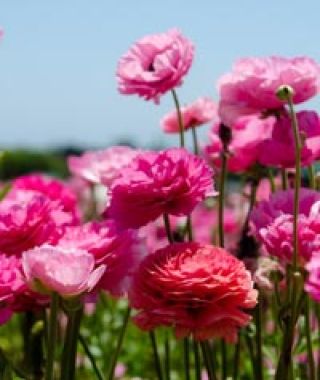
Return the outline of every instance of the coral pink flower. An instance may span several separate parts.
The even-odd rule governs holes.
[[[259,162],[266,166],[272,166],[284,168],[293,168],[295,165],[295,151],[294,138],[292,130],[290,117],[287,115],[283,115],[275,122],[271,137],[266,140],[262,143],[259,158]],[[308,111],[302,111],[297,113],[297,118],[300,132],[303,137],[303,145],[301,153],[302,165],[306,166],[310,164],[314,161],[320,158],[320,118],[316,112]]]
[[[46,196],[50,199],[57,202],[61,203],[63,211],[67,212],[73,215],[75,223],[79,222],[79,210],[78,210],[76,194],[72,190],[70,187],[61,181],[55,178],[40,174],[30,174],[28,175],[22,176],[15,179],[12,183],[12,191],[17,189],[24,190],[30,190],[34,192],[38,192]]]
[[[112,220],[100,222],[90,222],[80,226],[67,228],[64,235],[57,244],[61,247],[68,249],[75,249],[86,250],[94,256],[96,266],[104,264],[106,269],[99,283],[99,288],[103,288],[116,296],[122,295],[127,292],[131,282],[132,275],[141,261],[145,254],[145,247],[138,238],[137,232],[130,230],[119,230]]]
[[[146,257],[134,278],[133,287],[130,295],[131,305],[139,310],[135,320],[139,327],[145,330],[149,330],[162,325],[175,327],[176,337],[184,337],[192,334],[198,341],[215,337],[221,337],[230,342],[236,341],[238,328],[246,326],[252,318],[242,310],[256,306],[257,298],[257,292],[254,288],[250,273],[245,268],[243,263],[223,249],[208,245],[201,245],[197,243],[175,243],[157,251],[153,254]]]
[[[92,291],[99,281],[105,270],[105,266],[102,265],[95,269],[95,261],[93,255],[84,250],[74,249],[65,249],[60,247],[56,247],[48,245],[43,246],[32,249],[23,253],[22,260],[23,271],[27,282],[31,288],[46,294],[52,292],[56,292],[63,297],[71,297],[80,295]]]
[[[245,58],[236,62],[231,73],[229,73],[221,77],[218,83],[218,90],[221,98],[220,107],[220,115],[224,123],[231,126],[238,117],[247,114],[256,113],[260,114],[266,111],[274,110],[282,108],[284,103],[277,97],[276,92],[281,85],[288,85],[292,87],[294,92],[293,100],[295,104],[303,102],[316,95],[319,90],[319,79],[320,69],[318,64],[313,60],[307,57],[286,58],[277,56],[272,56],[265,58]]]
[[[161,95],[174,88],[182,84],[182,78],[186,75],[190,68],[192,63],[194,52],[194,48],[191,42],[176,29],[172,29],[165,33],[146,36],[136,42],[124,56],[120,60],[117,69],[118,88],[120,93],[129,95],[136,94],[147,100],[153,100],[158,103]]]
[[[204,97],[200,98],[193,103],[187,106],[181,107],[181,112],[183,124],[185,130],[205,124],[214,119],[217,114],[217,107],[215,103],[209,98]],[[176,110],[174,110],[163,117],[160,124],[164,132],[169,133],[179,133],[180,130],[178,118]]]
[[[252,115],[240,118],[234,123],[231,130],[232,136],[231,141],[228,148],[230,153],[230,156],[228,160],[228,170],[235,173],[242,172],[247,170],[258,161],[262,143],[270,136],[274,122],[274,118],[272,117],[263,119]],[[219,134],[220,121],[213,125],[209,135],[209,143],[204,148],[204,155],[214,167],[220,167],[221,163],[221,155],[223,147]]]
[[[69,156],[68,163],[69,169],[73,175],[80,177],[91,183],[102,183],[107,186],[110,186],[113,180],[118,177],[119,173],[123,167],[127,166],[139,152],[139,151],[126,146],[113,146],[113,147],[103,150],[85,152],[82,156]]]
[[[188,215],[200,201],[204,199],[206,195],[212,192],[212,172],[202,159],[189,153],[183,148],[173,148],[158,152],[147,152],[136,157],[130,166],[122,170],[121,176],[113,182],[110,193],[110,204],[106,211],[106,216],[113,218],[122,228],[138,228],[156,219],[164,213],[179,216]]]
[[[71,214],[63,211],[61,203],[57,201],[53,201],[44,195],[36,192],[17,189],[8,194],[4,200],[0,202],[0,250],[7,254],[13,254],[19,256],[24,251],[45,243],[55,244],[61,236],[65,227],[73,224],[73,218]]]

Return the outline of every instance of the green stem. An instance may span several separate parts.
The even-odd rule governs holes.
[[[227,174],[227,152],[224,150],[222,153],[221,169],[219,181],[219,194],[218,215],[218,229],[219,245],[220,247],[224,247],[224,214],[225,192],[225,185]]]
[[[184,366],[185,374],[185,380],[190,380],[190,354],[189,343],[189,339],[187,336],[183,341]]]
[[[315,190],[317,189],[316,180],[316,176],[315,169],[313,165],[311,165],[308,167],[309,183],[309,187]]]
[[[239,379],[238,378],[239,372],[240,356],[241,340],[241,335],[239,334],[237,343],[236,343],[234,356],[233,365],[233,375],[232,379],[235,380]]]
[[[201,380],[201,370],[200,355],[198,342],[195,340],[193,340],[194,361],[195,365],[195,379],[197,380]]]
[[[287,190],[289,188],[288,179],[288,174],[286,170],[287,169],[281,169],[281,173],[282,187],[283,190]]]
[[[107,379],[109,380],[113,380],[114,376],[114,373],[119,355],[120,353],[124,338],[126,332],[130,317],[131,312],[131,308],[129,307],[128,307],[124,316],[124,317],[120,332],[118,336],[117,342],[113,357],[109,368],[108,373]]]
[[[166,380],[170,380],[170,341],[169,337],[168,332],[166,332],[165,341],[165,367],[164,365],[165,371],[165,378]]]
[[[191,129],[192,133],[193,145],[194,153],[195,155],[199,155],[199,146],[197,136],[196,127],[192,126]]]
[[[157,346],[155,333],[154,331],[150,331],[149,336],[150,336],[153,353],[154,359],[155,369],[157,374],[158,380],[163,380],[160,358]]]
[[[174,242],[174,240],[171,229],[170,222],[168,214],[164,213],[166,214],[163,214],[163,218],[166,232],[167,238],[170,244]]]
[[[91,364],[93,370],[98,380],[103,380],[103,377],[97,365],[94,357],[90,350],[90,349],[84,337],[80,334],[79,336],[79,340],[82,346],[84,351],[88,358]]]
[[[222,369],[221,378],[222,380],[226,380],[227,378],[227,349],[226,344],[224,340],[221,340],[221,359]]]
[[[215,375],[215,370],[214,361],[212,360],[212,356],[210,347],[210,343],[207,341],[205,341],[200,343],[202,351],[204,362],[206,367],[209,380],[217,380],[216,373]]]
[[[257,378],[256,361],[253,344],[252,341],[251,337],[248,334],[246,330],[244,334],[246,344],[248,349],[249,354],[252,368],[253,379],[255,379]]]
[[[262,342],[262,311],[261,296],[259,296],[258,301],[258,303],[255,309],[255,313],[256,335],[256,351],[257,371],[257,380],[263,380],[263,363]]]
[[[316,317],[317,319],[317,330],[318,340],[320,343],[320,305],[317,303],[314,304],[314,305]],[[317,380],[320,380],[320,359],[318,354],[317,357]]]
[[[179,127],[180,145],[183,148],[185,146],[184,129],[183,121],[182,117],[181,110],[178,97],[176,92],[173,88],[171,91],[173,98],[177,114]]]
[[[268,176],[270,184],[272,194],[273,193],[276,191],[275,179],[274,181],[273,173],[271,169],[272,168],[268,168]]]
[[[311,337],[312,337],[311,329],[310,324],[310,300],[308,296],[306,296],[305,305],[305,331],[307,343],[308,362],[309,366],[309,380],[316,380],[316,374],[314,358],[313,352],[312,341]]]
[[[49,329],[48,335],[47,358],[45,373],[45,380],[54,380],[54,372],[55,350],[57,338],[57,318],[59,303],[59,298],[58,294],[54,292],[51,296],[50,316],[48,329]]]

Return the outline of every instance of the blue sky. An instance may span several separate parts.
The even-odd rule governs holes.
[[[132,42],[146,34],[161,32],[173,27],[181,29],[196,45],[195,61],[184,85],[178,91],[182,103],[190,102],[202,94],[216,97],[215,86],[217,78],[231,67],[233,61],[242,56],[279,54],[288,56],[308,55],[320,61],[320,29],[319,22],[320,4],[318,0],[265,1],[233,0],[163,1],[59,0],[0,0],[0,24],[5,30],[5,35],[0,47],[0,145],[15,147],[22,146],[43,148],[71,144],[102,147],[120,140],[130,139],[143,146],[153,143],[176,144],[176,137],[163,135],[159,127],[159,120],[163,114],[172,109],[172,102],[169,95],[163,97],[159,106],[132,96],[119,95],[116,88],[115,70],[118,59],[129,47]]]

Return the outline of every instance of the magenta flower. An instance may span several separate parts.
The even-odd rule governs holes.
[[[262,119],[254,115],[238,118],[237,120],[233,125],[231,131],[231,140],[228,149],[230,153],[228,161],[228,171],[235,173],[242,172],[247,170],[253,165],[257,163],[260,153],[262,143],[270,137],[274,122],[274,118],[270,117]],[[212,127],[209,133],[209,142],[204,148],[203,152],[208,161],[215,167],[221,167],[221,155],[223,147],[219,134],[220,122],[216,122]]]
[[[121,176],[113,182],[110,193],[110,203],[106,211],[105,216],[113,218],[122,228],[138,228],[156,219],[164,213],[177,216],[189,215],[194,207],[212,191],[212,172],[202,159],[181,148],[173,148],[158,152],[147,152],[136,157],[130,166],[122,170]]]
[[[71,227],[66,229],[65,233],[58,243],[59,247],[67,249],[78,249],[87,251],[92,254],[95,260],[95,265],[98,266],[104,264],[106,269],[99,283],[99,287],[104,289],[116,296],[126,294],[131,283],[132,274],[134,273],[141,260],[145,254],[145,247],[139,239],[137,233],[132,230],[119,230],[111,219],[107,221],[87,223],[81,226]]]
[[[105,270],[105,266],[102,265],[95,269],[95,261],[93,255],[84,250],[74,249],[65,249],[60,247],[56,247],[48,245],[43,246],[32,249],[23,253],[22,260],[23,271],[30,288],[45,294],[52,292],[56,292],[63,297],[72,297],[91,292],[100,280]]]
[[[210,98],[202,97],[197,100],[193,103],[187,106],[181,107],[181,112],[183,124],[185,130],[189,129],[192,127],[197,127],[212,121],[217,114],[217,106]],[[164,132],[169,133],[179,133],[180,130],[178,118],[176,110],[172,111],[163,117],[160,124]]]
[[[291,121],[289,116],[285,114],[280,117],[276,122],[273,129],[272,134],[268,139],[263,142],[260,151],[259,162],[264,165],[285,168],[293,168],[295,165],[295,151],[294,138],[291,126]],[[302,111],[297,113],[298,124],[300,133],[303,137],[303,145],[301,153],[302,166],[306,166],[310,164],[314,161],[320,158],[320,118],[316,112],[308,111]]]
[[[8,305],[12,304],[17,293],[22,291],[25,287],[25,283],[23,275],[21,269],[21,263],[20,259],[15,256],[8,256],[4,254],[0,254],[0,303]]]
[[[113,180],[118,177],[119,173],[123,167],[127,166],[138,153],[141,152],[126,146],[114,146],[105,150],[93,151],[87,151],[81,156],[70,156],[68,160],[68,165],[70,170],[73,175],[84,179],[89,182],[94,184],[98,183],[102,183],[107,186],[110,186]]]
[[[120,59],[117,69],[118,88],[120,93],[129,95],[136,94],[146,100],[153,100],[158,103],[161,95],[182,84],[182,80],[189,70],[193,61],[194,49],[192,43],[177,30],[173,29],[165,33],[146,36],[136,42],[124,56]]]
[[[306,57],[287,58],[275,56],[264,58],[245,58],[236,62],[231,73],[226,74],[222,76],[218,83],[218,89],[221,99],[219,109],[220,115],[224,123],[231,126],[236,119],[240,116],[253,113],[260,114],[266,111],[275,110],[282,108],[284,103],[276,96],[276,92],[281,85],[288,85],[292,87],[294,92],[293,100],[295,104],[301,103],[311,98],[317,94],[319,90],[319,79],[320,69],[318,64],[310,58]]]
[[[316,251],[312,256],[309,262],[305,265],[305,269],[307,270],[309,274],[307,280],[305,284],[305,290],[315,301],[320,302],[320,251]]]

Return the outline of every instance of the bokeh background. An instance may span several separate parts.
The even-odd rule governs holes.
[[[118,59],[135,40],[146,34],[161,32],[173,27],[181,29],[196,45],[196,54],[194,64],[182,87],[178,92],[182,103],[189,102],[201,95],[216,97],[215,83],[218,77],[230,68],[234,60],[242,56],[279,54],[291,56],[306,54],[320,61],[319,1],[273,0],[267,2],[248,0],[151,1],[67,0],[44,1],[40,0],[0,0],[0,25],[6,31],[0,46],[0,146],[12,148],[34,148],[38,149],[76,147],[86,148],[101,147],[120,142],[129,142],[143,146],[172,145],[176,143],[176,136],[164,136],[159,127],[159,118],[173,107],[170,95],[163,97],[159,106],[132,96],[120,96],[117,91],[115,70]]]

